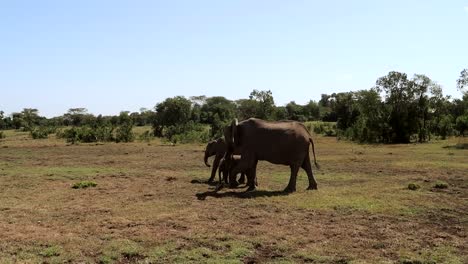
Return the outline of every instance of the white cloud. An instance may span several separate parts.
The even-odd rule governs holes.
[[[464,9],[468,14],[468,6],[465,6]]]

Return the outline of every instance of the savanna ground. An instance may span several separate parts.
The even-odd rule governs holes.
[[[360,145],[315,135],[317,155],[322,170],[314,170],[319,186],[319,191],[306,191],[307,179],[304,170],[300,172],[296,193],[288,195],[279,192],[288,184],[289,168],[261,162],[258,169],[259,190],[251,193],[243,193],[244,189],[223,189],[218,194],[212,193],[215,187],[204,183],[211,171],[203,163],[204,145],[166,145],[157,140],[149,142],[69,145],[58,139],[32,140],[24,133],[6,131],[7,137],[0,141],[0,263],[61,263],[65,262],[96,263],[304,263],[468,263],[468,150],[451,147],[468,141],[460,138],[423,144],[397,145]],[[74,190],[71,185],[84,180],[94,181],[98,186]],[[439,189],[434,187],[439,180],[447,183],[449,188]],[[410,182],[419,185],[419,189],[414,191],[407,189]]]

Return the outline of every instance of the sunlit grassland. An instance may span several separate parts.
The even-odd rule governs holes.
[[[362,145],[326,137],[315,137],[317,155],[321,170],[314,169],[319,191],[306,191],[308,180],[303,170],[299,174],[296,193],[288,195],[281,193],[288,183],[290,169],[260,161],[258,168],[259,190],[245,195],[243,189],[224,189],[214,195],[214,187],[203,183],[209,177],[211,169],[203,164],[204,145],[172,145],[156,140],[123,144],[109,143],[71,145],[52,136],[43,140],[31,140],[25,132],[6,131],[6,136],[0,144],[0,263],[57,263],[70,262],[113,263],[239,263],[252,261],[263,263],[391,263],[409,261],[444,263],[466,263],[466,246],[468,182],[467,150],[452,147],[466,139],[453,139],[422,144],[394,145]],[[83,189],[72,189],[74,183],[93,180],[97,186]],[[440,181],[447,182],[448,188],[439,190],[433,186]],[[411,182],[421,187],[414,191],[407,188]],[[206,194],[205,199],[199,200],[198,194]],[[143,133],[147,128],[138,128],[137,133]]]

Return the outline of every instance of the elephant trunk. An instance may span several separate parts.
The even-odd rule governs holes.
[[[205,165],[208,167],[212,166],[208,163],[209,154],[208,151],[205,151],[204,160]]]

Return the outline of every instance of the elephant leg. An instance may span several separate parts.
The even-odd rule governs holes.
[[[219,183],[220,185],[223,181],[223,179],[225,176],[223,172],[223,168],[222,170],[221,165],[218,171]]]
[[[227,184],[229,183],[229,170],[225,170],[223,173],[224,176],[223,177],[224,182]]]
[[[256,182],[256,172],[258,161],[259,160],[255,160],[251,167],[249,168],[247,176],[248,181],[247,182],[248,187],[247,191],[251,191],[255,190],[257,185]]]
[[[291,193],[296,191],[296,184],[297,176],[300,166],[299,166],[295,164],[290,166],[291,170],[291,174],[288,186],[284,189],[284,192]]]
[[[302,167],[306,172],[308,177],[309,183],[307,190],[317,190],[317,183],[313,174],[311,163],[309,157],[309,155],[307,155],[302,165]]]
[[[229,176],[230,187],[234,188],[238,186],[240,184],[237,182],[236,175],[238,174],[249,169],[249,158],[248,160],[245,154],[238,163],[230,169]]]
[[[244,184],[246,179],[244,178],[246,177],[244,171],[243,173],[242,171],[241,176],[239,180],[239,183],[242,184]]]
[[[214,160],[212,169],[211,176],[208,181],[209,182],[213,182],[214,179],[216,175],[216,172],[219,166],[220,162],[222,158],[222,156],[220,156],[216,155],[215,160]]]

